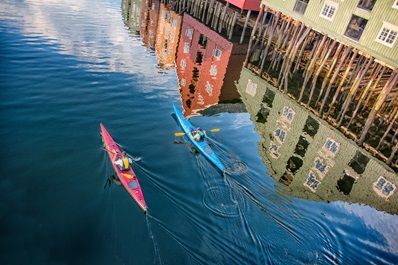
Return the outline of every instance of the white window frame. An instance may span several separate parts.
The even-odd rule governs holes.
[[[320,17],[321,17],[327,20],[332,21],[333,21],[334,18],[337,12],[338,8],[338,3],[332,1],[326,0],[321,10]],[[324,14],[324,12],[327,7],[329,11],[331,9],[329,8],[334,8],[334,12],[331,17],[328,17],[328,16]],[[329,13],[328,11],[327,14]]]
[[[340,143],[339,143],[333,139],[331,138],[327,138],[323,146],[322,145],[322,149],[333,156],[334,156],[339,152],[340,148]],[[335,152],[334,152],[327,147],[326,145],[329,141],[337,147]]]
[[[284,120],[290,124],[291,124],[294,119],[295,113],[295,111],[291,108],[287,106],[284,106],[282,110],[281,116],[283,120]]]
[[[191,40],[192,40],[193,34],[193,29],[191,28],[187,28],[186,31],[186,33],[185,33],[187,37]]]
[[[316,174],[312,171],[309,171],[309,172],[305,181],[303,184],[305,186],[311,190],[311,191],[315,193],[319,187],[321,183],[321,181],[317,178]],[[317,181],[316,187],[313,187],[308,184],[308,182],[310,178],[314,178],[314,179],[315,184]]]
[[[213,49],[213,56],[218,60],[220,60],[222,55],[222,50],[217,47]]]
[[[183,48],[183,53],[185,54],[189,54],[190,52],[190,43],[189,42],[185,42]]]
[[[257,83],[254,82],[250,79],[248,79],[248,80],[245,92],[249,95],[253,97],[256,95],[257,89],[257,85],[258,87]]]
[[[383,176],[379,176],[379,177],[373,184],[373,189],[378,195],[387,199],[392,195],[394,194],[397,188],[396,189],[396,185],[395,185],[386,178]],[[393,188],[392,192],[388,195],[385,195],[383,192],[384,187],[389,184],[393,187]],[[379,179],[384,179],[385,183],[383,184],[381,188],[377,187],[377,183],[381,180]]]
[[[287,134],[287,132],[281,128],[278,127],[273,133],[274,136],[276,140],[277,141],[281,144],[283,144],[285,141]],[[281,138],[281,133],[283,136],[282,140]],[[279,134],[277,133],[279,130]]]
[[[396,1],[394,2],[392,8],[397,9],[398,9],[398,0],[394,0]]]
[[[376,42],[380,43],[386,46],[391,48],[394,47],[395,44],[398,38],[398,26],[396,26],[388,22],[383,22],[383,24],[376,38]],[[396,34],[394,41],[392,43],[388,43],[384,40],[381,40],[379,39],[381,34],[385,28],[391,31],[393,31],[397,32],[397,36]],[[387,34],[387,36],[386,39],[388,36]],[[398,0],[397,1],[398,3]]]

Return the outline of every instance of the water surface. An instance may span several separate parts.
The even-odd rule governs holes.
[[[16,1],[4,0],[0,4],[0,139],[2,160],[0,170],[0,264],[300,264],[342,264],[379,263],[394,264],[398,259],[398,217],[378,211],[368,206],[338,202],[315,202],[282,195],[278,191],[280,184],[270,177],[258,151],[259,138],[247,113],[230,114],[222,113],[214,116],[193,118],[192,122],[204,128],[220,127],[222,131],[214,136],[225,148],[247,164],[249,173],[223,177],[201,156],[193,155],[185,145],[174,144],[174,132],[179,130],[171,115],[171,103],[181,104],[175,70],[161,71],[156,67],[156,55],[143,46],[139,36],[133,34],[124,26],[119,0],[86,1],[38,0]],[[150,212],[145,217],[121,186],[103,187],[113,171],[102,147],[99,132],[99,122],[103,122],[115,139],[132,155],[143,157],[137,170]]]

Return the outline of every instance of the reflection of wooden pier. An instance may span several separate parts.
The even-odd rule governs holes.
[[[248,40],[248,31],[247,29],[254,26],[254,21],[251,17],[253,11],[259,10],[259,7],[254,9],[252,8],[247,10],[241,9],[232,5],[227,1],[207,0],[164,0],[168,3],[179,13],[186,12],[219,33],[225,35],[229,40],[238,41],[242,43]]]
[[[369,151],[389,164],[397,167],[398,153],[398,141],[397,137],[398,127],[398,73],[396,68],[385,64],[371,55],[360,50],[340,42],[325,34],[319,32],[301,22],[272,9],[262,6],[252,31],[248,52],[245,65],[273,85],[297,100],[315,114],[325,119],[359,144],[364,146]]]

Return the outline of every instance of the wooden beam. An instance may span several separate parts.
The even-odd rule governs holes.
[[[396,86],[398,79],[398,73],[394,72],[390,77],[380,93],[367,119],[358,142],[361,145],[364,141],[369,129],[370,129],[371,125],[372,125],[377,113],[381,107],[388,95],[392,89],[392,88]]]

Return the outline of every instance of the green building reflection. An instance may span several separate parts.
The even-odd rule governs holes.
[[[270,175],[279,182],[278,188],[281,192],[307,199],[330,201],[342,200],[350,202],[367,204],[377,209],[396,214],[398,213],[398,194],[397,190],[398,182],[397,174],[384,163],[374,158],[338,131],[322,120],[313,115],[287,95],[282,93],[246,68],[241,71],[240,79],[237,85],[238,90],[254,124],[257,131],[261,137],[259,149],[264,161],[268,166]]]

